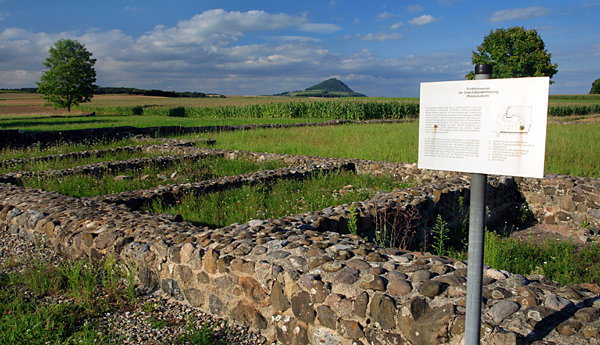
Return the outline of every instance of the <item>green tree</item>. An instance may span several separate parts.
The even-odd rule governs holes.
[[[50,56],[44,63],[44,66],[49,69],[41,76],[41,81],[37,83],[38,87],[38,92],[43,94],[46,101],[46,105],[51,105],[55,108],[66,108],[69,113],[72,105],[90,101],[97,86],[93,84],[96,80],[96,74],[94,67],[96,60],[91,58],[92,53],[87,50],[84,45],[75,40],[65,39],[61,39],[49,50]]]
[[[598,79],[597,79],[592,83],[592,87],[589,93],[592,94],[600,94],[600,78]]]
[[[492,78],[507,78],[548,76],[551,78],[558,72],[557,68],[557,64],[552,64],[551,59],[551,54],[545,49],[545,45],[538,32],[534,29],[527,30],[522,27],[513,27],[506,29],[491,30],[489,35],[485,36],[482,44],[477,47],[477,50],[472,52],[472,64],[489,64],[493,65],[493,73]],[[469,79],[474,79],[475,73],[471,72],[465,76]]]

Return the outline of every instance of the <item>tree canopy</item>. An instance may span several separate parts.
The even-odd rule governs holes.
[[[548,76],[551,78],[558,72],[557,64],[552,64],[551,59],[551,54],[545,49],[545,45],[541,37],[535,29],[529,29],[527,30],[522,27],[513,27],[506,29],[501,28],[496,30],[491,30],[489,35],[485,36],[483,42],[472,53],[472,64],[491,64],[493,67],[492,78],[508,78]],[[474,73],[471,72],[465,76],[469,79],[474,79]]]
[[[592,87],[589,93],[592,94],[600,94],[600,78],[598,79],[597,79],[592,83]]]
[[[55,108],[66,108],[69,113],[72,105],[90,101],[97,86],[94,84],[96,80],[96,74],[94,67],[96,60],[91,58],[92,53],[87,50],[84,45],[74,40],[66,39],[62,39],[54,43],[56,44],[48,50],[50,55],[43,64],[48,70],[41,76],[41,81],[37,83],[38,87],[38,92],[43,94],[46,101],[46,105],[51,105]]]

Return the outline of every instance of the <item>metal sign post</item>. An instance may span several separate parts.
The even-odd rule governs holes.
[[[465,345],[480,344],[480,336],[485,224],[486,220],[486,198],[487,174],[543,178],[548,107],[549,77],[513,78],[491,79],[492,65],[475,65],[475,80],[431,82],[421,83],[419,126],[419,149],[418,168],[426,169],[464,172],[471,174],[469,242],[468,247],[467,298],[465,328]]]
[[[483,270],[485,227],[486,197],[487,174],[471,173],[470,202],[470,217],[468,251],[467,288],[466,315],[465,322],[465,345],[474,345],[480,343],[481,316],[481,303]],[[475,79],[491,79],[492,71],[492,65],[475,65]]]

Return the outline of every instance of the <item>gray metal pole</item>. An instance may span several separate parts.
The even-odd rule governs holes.
[[[482,286],[485,230],[486,194],[487,174],[472,173],[471,175],[470,208],[470,217],[468,251],[467,288],[467,297],[465,327],[465,345],[475,345],[480,344]],[[492,65],[475,65],[475,79],[491,79],[492,71]]]

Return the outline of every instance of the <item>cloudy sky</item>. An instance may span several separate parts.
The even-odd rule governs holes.
[[[519,26],[538,30],[559,71],[550,90],[551,94],[577,94],[588,93],[594,80],[600,77],[600,35],[598,31],[600,4],[597,0],[547,1],[482,1],[460,0],[419,1],[341,0],[221,0],[217,1],[193,0],[120,0],[78,1],[0,0],[0,88],[34,87],[44,70],[43,63],[53,43],[62,38],[75,39],[84,44],[96,60],[97,84],[101,86],[118,86],[181,91],[194,91],[232,95],[264,95],[303,89],[331,77],[339,78],[354,90],[371,96],[404,97],[419,96],[419,82],[461,80],[472,69],[471,54],[491,30]]]

